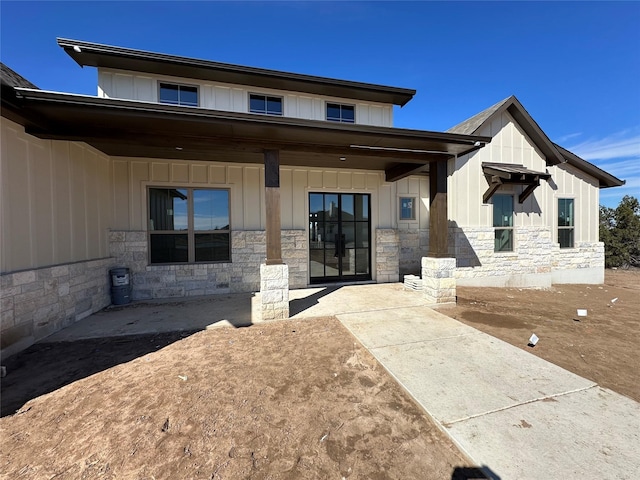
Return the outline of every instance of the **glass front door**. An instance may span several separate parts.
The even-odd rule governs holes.
[[[311,283],[324,283],[334,281],[371,280],[370,223],[370,194],[309,193],[309,237],[310,279]]]

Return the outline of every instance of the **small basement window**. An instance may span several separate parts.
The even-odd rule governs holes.
[[[326,103],[326,120],[331,121],[346,123],[355,123],[355,107],[352,105],[348,105],[333,103]]]
[[[161,82],[159,85],[159,95],[160,103],[177,105],[194,106],[198,107],[198,88],[195,86],[181,85]]]
[[[259,94],[250,94],[249,99],[249,109],[251,113],[256,113],[260,114],[282,116],[283,114],[283,98],[281,97],[271,96]]]

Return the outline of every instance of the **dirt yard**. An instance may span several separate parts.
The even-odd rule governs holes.
[[[337,320],[331,317],[263,324],[249,328],[221,328],[190,334],[167,334],[36,345],[9,360],[9,375],[3,379],[0,427],[0,478],[5,479],[430,479],[461,479],[484,478],[360,345]]]
[[[640,402],[640,383],[637,378],[640,364],[640,270],[606,270],[604,285],[559,285],[549,289],[539,290],[511,288],[457,288],[458,304],[454,307],[439,308],[441,312],[556,364],[566,369]],[[528,340],[533,332],[540,338],[535,347],[527,347]],[[577,315],[577,309],[587,309],[587,317],[581,317]]]

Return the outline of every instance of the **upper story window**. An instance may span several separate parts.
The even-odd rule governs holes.
[[[171,104],[175,105],[198,106],[198,88],[194,86],[182,85],[162,82],[159,86],[159,95],[160,103]]]
[[[493,195],[493,223],[495,235],[494,244],[494,252],[513,252],[513,196],[509,195]]]
[[[355,107],[352,105],[348,105],[333,103],[326,103],[326,120],[331,121],[346,123],[355,123]]]
[[[283,114],[283,98],[281,97],[271,96],[259,94],[250,94],[249,99],[249,110],[253,113],[282,116]]]
[[[574,248],[574,231],[575,227],[574,210],[574,199],[558,199],[558,241],[560,248]]]

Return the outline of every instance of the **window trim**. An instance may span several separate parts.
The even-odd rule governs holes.
[[[165,105],[172,105],[192,107],[200,107],[201,103],[200,98],[200,85],[194,84],[183,83],[179,83],[171,81],[158,80],[157,87],[157,93],[158,103]],[[163,84],[168,85],[177,86],[180,90],[180,87],[196,88],[197,105],[188,104],[184,104],[180,103],[180,95],[178,95],[178,103],[164,102],[161,99],[161,90]]]
[[[273,94],[262,93],[256,92],[248,92],[248,112],[253,114],[273,116],[282,117],[284,116],[284,111],[285,105],[284,96],[277,95]],[[264,97],[265,105],[265,111],[253,111],[251,108],[251,100],[253,96],[260,97]],[[268,98],[280,99],[281,109],[282,110],[280,114],[273,113],[269,113],[267,107],[268,102]]]
[[[147,262],[149,266],[178,265],[211,264],[232,263],[232,234],[233,228],[231,223],[232,219],[231,210],[231,189],[227,187],[210,187],[158,184],[147,184],[145,187],[146,192],[147,212]],[[187,230],[155,230],[151,228],[151,202],[149,201],[150,189],[183,190],[187,190]],[[194,225],[194,200],[193,192],[197,190],[212,191],[227,191],[228,201],[229,228],[226,230],[195,230]],[[157,234],[184,234],[187,233],[188,259],[186,262],[152,262],[151,237]],[[195,238],[196,234],[215,234],[217,233],[228,234],[229,238],[229,242],[228,259],[216,261],[195,261]]]
[[[515,238],[515,229],[514,225],[515,215],[515,210],[514,193],[502,193],[493,195],[491,200],[492,210],[492,216],[491,216],[494,233],[494,245],[493,252],[497,254],[512,254],[516,251]],[[495,213],[495,199],[498,197],[511,197],[511,226],[496,226],[494,221]],[[506,231],[510,232],[511,242],[511,250],[496,250],[495,241],[497,231]]]
[[[325,101],[325,120],[332,122],[341,123],[356,124],[356,105],[352,104],[329,101]],[[329,105],[336,105],[340,107],[340,119],[333,118],[329,119],[328,112]],[[342,110],[343,107],[349,107],[353,108],[353,121],[347,121],[343,119]]]
[[[557,208],[557,213],[555,217],[556,221],[556,240],[561,250],[575,249],[576,239],[575,237],[576,233],[576,202],[574,197],[562,197],[558,196],[556,204]],[[559,226],[560,206],[560,200],[570,200],[573,204],[573,214],[572,219],[574,224],[570,226]],[[562,246],[560,242],[560,230],[573,230],[572,241],[571,246]]]

